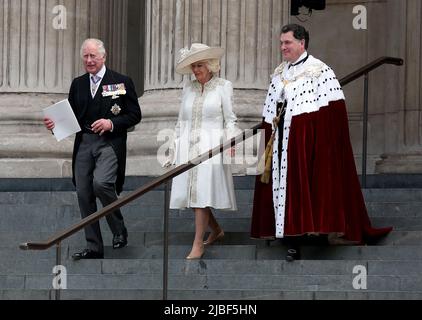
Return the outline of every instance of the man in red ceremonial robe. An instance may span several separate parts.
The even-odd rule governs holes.
[[[284,105],[285,109],[284,120],[279,123],[273,144],[271,174],[268,184],[262,183],[259,176],[256,182],[251,231],[251,237],[264,239],[287,238],[292,245],[297,237],[309,235],[327,235],[331,243],[363,244],[370,239],[385,235],[391,231],[391,227],[378,229],[372,228],[367,212],[357,174],[349,134],[347,113],[342,89],[332,69],[321,61],[308,54],[309,34],[301,25],[291,24],[283,27],[280,40],[282,53],[284,62],[274,71],[263,110],[263,125],[267,139],[275,127],[273,121],[277,114],[277,106]],[[294,245],[288,251],[286,258],[289,262],[299,258],[298,246]]]

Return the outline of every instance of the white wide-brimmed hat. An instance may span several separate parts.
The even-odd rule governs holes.
[[[187,47],[180,50],[180,58],[177,64],[176,68],[176,72],[180,74],[188,74],[192,73],[191,64],[200,61],[211,59],[220,59],[224,54],[224,49],[219,47],[210,47],[204,44],[200,43],[193,43],[189,50]]]

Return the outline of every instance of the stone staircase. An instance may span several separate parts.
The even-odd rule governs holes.
[[[285,248],[280,241],[269,242],[249,239],[250,218],[253,195],[253,177],[236,177],[235,182],[239,211],[234,213],[215,212],[226,233],[224,240],[208,248],[202,260],[188,261],[184,259],[190,249],[194,228],[193,212],[189,211],[171,211],[170,226],[169,299],[422,299],[422,190],[421,186],[401,188],[396,184],[385,185],[381,188],[365,189],[364,193],[371,219],[375,226],[394,225],[394,231],[376,245],[364,246],[304,246],[302,250],[302,260],[291,263],[284,262]],[[53,234],[80,220],[75,194],[68,179],[24,180],[4,180],[0,181],[0,292],[0,299],[54,299],[55,295],[52,285],[53,277],[52,270],[55,264],[55,248],[44,251],[22,251],[18,247],[21,242],[45,240]],[[142,197],[134,203],[124,207],[123,212],[129,232],[129,246],[120,250],[111,250],[111,234],[105,222],[101,222],[104,240],[106,245],[105,259],[73,262],[70,257],[73,252],[83,248],[84,242],[83,232],[76,234],[62,244],[62,263],[67,269],[67,289],[61,292],[61,299],[162,299],[162,224],[164,189],[157,189]],[[364,266],[367,272],[367,289],[357,290],[353,288],[355,266]],[[130,190],[145,183],[148,178],[130,178],[127,185]]]

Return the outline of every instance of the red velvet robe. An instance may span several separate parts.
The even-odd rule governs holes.
[[[385,235],[391,231],[391,227],[377,229],[372,227],[367,212],[356,170],[349,134],[347,114],[344,100],[330,102],[329,106],[323,107],[315,112],[300,114],[292,118],[288,148],[287,188],[286,193],[284,236],[297,236],[312,233],[326,234],[335,233],[343,239],[358,244],[364,243],[377,237]],[[275,219],[272,195],[271,178],[269,184],[262,184],[259,175],[256,180],[251,229],[251,237],[264,239],[275,238]],[[271,134],[271,125],[263,122],[267,142]]]

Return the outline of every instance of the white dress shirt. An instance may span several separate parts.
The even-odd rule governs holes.
[[[96,94],[104,76],[106,72],[106,68],[104,64],[103,66],[99,72],[96,75],[90,74],[90,91],[92,95],[92,98],[94,98]],[[96,79],[96,82],[93,80]]]

